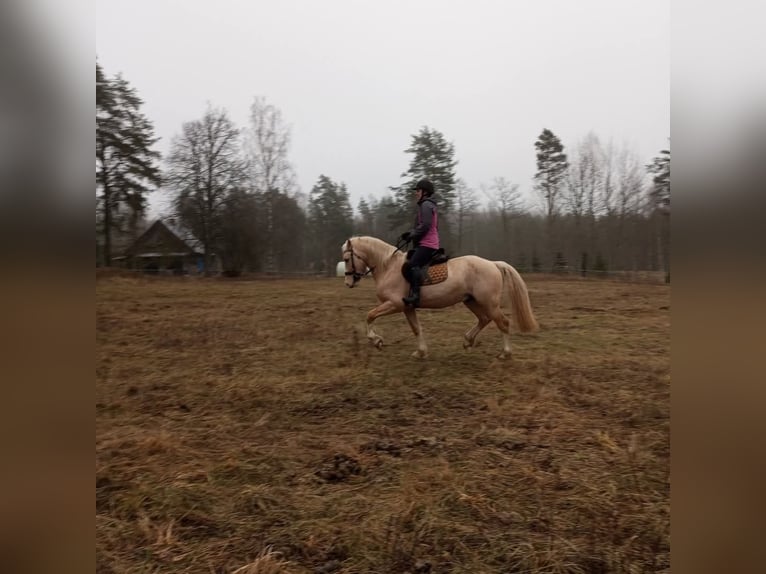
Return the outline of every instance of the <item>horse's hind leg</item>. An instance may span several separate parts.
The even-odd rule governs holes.
[[[413,332],[417,339],[418,349],[411,355],[415,357],[424,358],[427,356],[427,346],[424,339],[418,317],[415,309],[410,307],[405,307],[404,313]]]
[[[503,335],[503,351],[497,358],[507,358],[511,357],[511,346],[510,325],[510,321],[504,313],[499,305],[497,305],[490,309],[489,313],[491,318],[496,324],[502,333]]]
[[[463,302],[467,308],[471,310],[477,318],[477,324],[464,334],[464,340],[463,345],[464,349],[472,348],[475,344],[475,339],[481,331],[490,321],[489,317],[486,314],[484,309],[476,300],[472,299]]]

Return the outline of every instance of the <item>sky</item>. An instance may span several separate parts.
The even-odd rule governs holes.
[[[456,174],[475,190],[501,176],[517,184],[531,203],[535,165],[534,142],[545,127],[553,131],[568,148],[592,131],[602,140],[629,147],[645,164],[670,142],[670,9],[668,0],[546,0],[384,0],[260,0],[254,1],[210,0],[96,0],[96,57],[107,75],[122,74],[144,99],[143,111],[154,124],[158,150],[165,155],[184,122],[201,118],[208,104],[225,108],[236,125],[245,128],[252,99],[259,95],[280,109],[293,138],[289,154],[301,191],[308,194],[321,174],[347,185],[354,208],[362,197],[382,198],[408,168],[411,155],[403,152],[423,125],[439,131],[455,146]],[[162,213],[167,196],[160,193],[151,199],[151,215]]]

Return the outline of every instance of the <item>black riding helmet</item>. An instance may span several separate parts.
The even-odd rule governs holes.
[[[424,196],[429,197],[434,194],[434,188],[433,184],[430,180],[426,179],[421,179],[416,185],[414,189],[416,191],[420,190],[423,191]]]

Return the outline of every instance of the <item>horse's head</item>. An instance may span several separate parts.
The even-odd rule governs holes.
[[[349,239],[342,245],[342,257],[345,264],[345,285],[350,288],[356,287],[361,278],[372,271],[367,262],[355,249],[351,239]]]

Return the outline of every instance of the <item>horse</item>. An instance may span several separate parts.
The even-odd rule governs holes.
[[[514,321],[520,332],[533,332],[539,328],[531,306],[527,286],[515,268],[503,261],[492,261],[473,255],[467,255],[447,259],[447,278],[435,284],[424,283],[421,290],[419,307],[433,309],[445,308],[462,302],[477,317],[477,323],[464,334],[463,349],[475,347],[477,335],[493,320],[503,334],[503,349],[498,358],[511,358],[510,321],[501,308],[503,285],[507,287]],[[405,254],[398,248],[372,236],[354,236],[342,243],[342,256],[345,266],[345,284],[349,289],[357,286],[362,278],[371,273],[376,285],[376,294],[379,304],[368,312],[366,322],[368,339],[378,350],[382,349],[384,339],[373,330],[373,323],[378,317],[403,312],[417,340],[417,349],[411,356],[426,359],[428,350],[415,308],[406,306],[402,299],[408,294],[409,284],[402,272]]]

